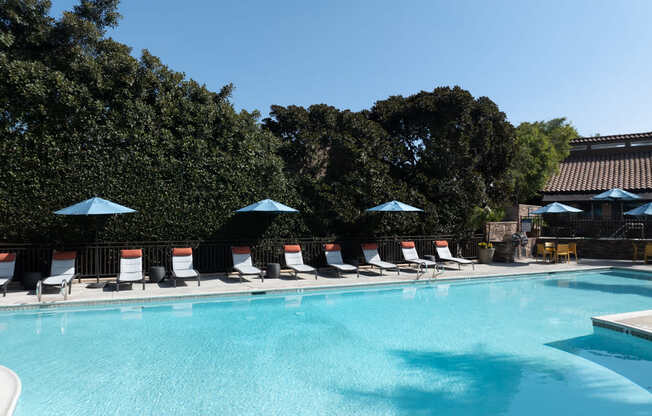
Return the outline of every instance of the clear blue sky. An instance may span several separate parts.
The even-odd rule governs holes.
[[[181,71],[215,91],[228,82],[235,84],[233,102],[237,109],[258,110],[266,116],[271,104],[305,106],[322,102],[344,109],[359,110],[391,95],[407,95],[445,85],[459,85],[477,96],[489,96],[515,123],[566,116],[583,135],[652,131],[652,0],[599,1],[595,0],[552,1],[416,0],[331,1],[123,0],[119,8],[123,17],[118,28],[108,33],[115,39],[132,47],[134,57],[146,48],[174,70]],[[53,0],[52,16],[57,17],[78,2],[73,0]]]

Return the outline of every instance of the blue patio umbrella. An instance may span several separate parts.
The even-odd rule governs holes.
[[[399,201],[394,200],[382,204],[372,208],[367,209],[366,211],[373,212],[423,212],[423,210],[406,204]]]
[[[565,213],[569,214],[569,219],[571,213],[583,212],[583,210],[576,208],[557,202],[553,202],[530,213],[538,215],[545,214],[561,214]]]
[[[597,195],[591,198],[594,200],[609,200],[613,201],[617,200],[621,201],[626,200],[632,200],[641,199],[641,197],[637,195],[624,190],[619,188],[614,188],[610,190]]]
[[[298,213],[299,211],[295,209],[270,199],[265,199],[235,211],[237,213],[257,212],[266,213]]]
[[[568,213],[574,213],[583,212],[583,210],[559,203],[560,202],[554,202],[547,205],[530,213],[539,215],[542,214],[547,214]]]
[[[652,216],[652,202],[648,202],[650,203],[645,204],[634,209],[628,211],[624,213],[625,215],[636,216]]]
[[[54,212],[56,215],[108,215],[115,214],[132,213],[137,211],[132,209],[104,199],[98,197],[94,197]]]
[[[134,213],[136,210],[115,203],[98,197],[94,197],[54,212],[57,215],[84,216],[94,216],[98,217],[116,214]],[[96,246],[95,251],[95,267],[97,283],[96,287],[101,287],[99,284],[99,273],[98,269],[99,263],[99,250]],[[95,241],[97,241],[98,225],[99,221],[96,221],[95,226]]]
[[[619,188],[614,188],[612,189],[592,197],[592,200],[611,201],[621,201],[621,215],[624,211],[623,201],[629,201],[634,200],[641,199],[641,197],[637,195],[624,190]]]

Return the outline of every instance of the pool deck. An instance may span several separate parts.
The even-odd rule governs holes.
[[[202,275],[201,286],[197,286],[196,280],[179,281],[176,288],[166,281],[161,283],[147,283],[144,291],[141,284],[134,284],[131,289],[127,286],[122,286],[119,292],[115,290],[115,285],[110,284],[103,288],[90,288],[86,286],[95,279],[75,281],[72,286],[72,293],[65,302],[56,287],[47,289],[40,304],[33,291],[24,290],[15,282],[5,297],[0,297],[0,310],[11,310],[45,308],[62,305],[83,305],[107,303],[164,301],[168,300],[220,296],[248,295],[254,293],[290,292],[329,288],[344,288],[412,282],[416,280],[416,271],[408,266],[401,266],[401,274],[385,271],[382,277],[377,272],[361,267],[359,279],[355,274],[344,275],[338,279],[331,270],[325,269],[320,271],[316,280],[312,274],[300,274],[296,281],[288,272],[282,272],[281,278],[260,280],[251,278],[239,281],[236,275],[227,276],[223,273],[219,274]],[[562,272],[614,267],[652,272],[652,265],[645,265],[628,261],[613,261],[581,259],[579,264],[574,262],[558,264],[542,263],[530,259],[509,263],[475,264],[475,271],[469,266],[464,266],[459,271],[456,265],[451,265],[433,279],[431,272],[420,277],[419,281],[451,281],[487,277],[507,277],[521,274]]]
[[[18,399],[20,395],[22,386],[19,377],[11,370],[0,365],[0,416],[11,416],[15,409]]]
[[[639,311],[624,313],[592,317],[592,321],[594,326],[600,327],[623,333],[652,341],[652,310]]]

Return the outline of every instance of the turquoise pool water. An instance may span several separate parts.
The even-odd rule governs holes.
[[[592,329],[589,316],[652,308],[652,276],[614,271],[522,277],[517,279],[410,285],[343,292],[329,291],[299,295],[250,297],[224,301],[110,306],[95,308],[0,313],[0,363],[17,371],[24,384],[16,415],[504,415],[652,415],[652,342]]]

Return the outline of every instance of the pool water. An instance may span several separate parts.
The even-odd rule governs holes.
[[[652,342],[592,327],[591,316],[652,308],[652,275],[612,270],[449,283],[408,285],[349,291],[328,291],[289,295],[203,300],[192,303],[130,304],[90,308],[0,313],[0,363],[14,370],[22,378],[23,390],[15,415],[530,415],[652,415]]]

